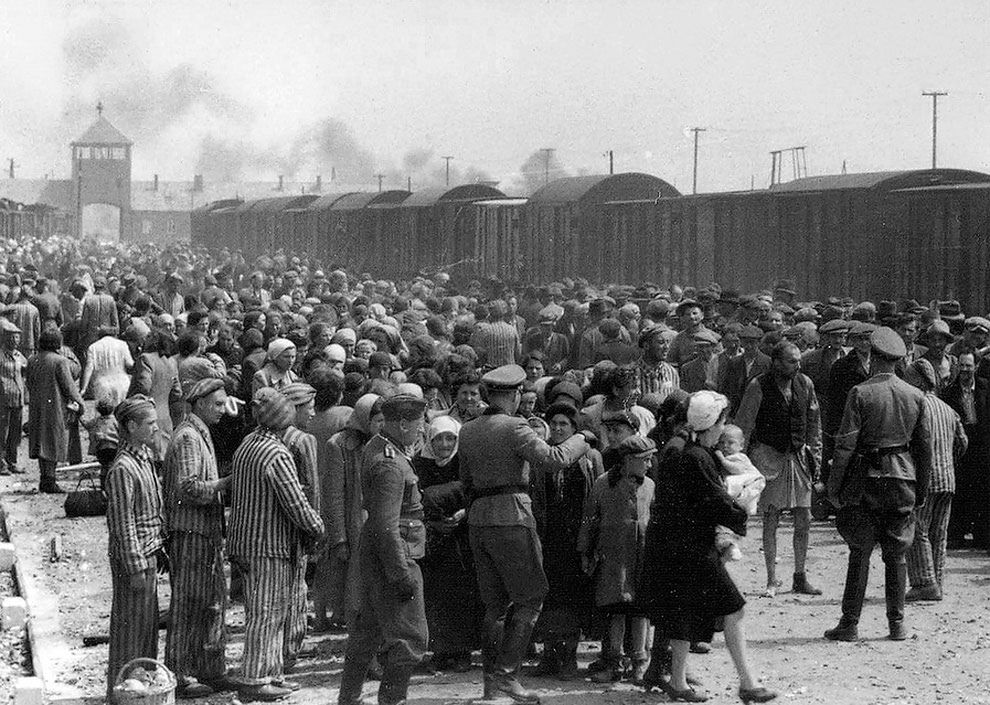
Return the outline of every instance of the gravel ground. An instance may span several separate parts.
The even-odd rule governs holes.
[[[829,522],[814,525],[808,577],[826,592],[821,598],[783,593],[773,600],[759,597],[764,579],[757,521],[743,543],[744,559],[730,568],[747,597],[747,626],[752,664],[768,685],[781,693],[781,702],[871,704],[990,703],[990,558],[982,551],[953,551],[948,560],[946,599],[939,603],[908,605],[907,618],[915,636],[905,642],[887,642],[883,603],[882,568],[878,552],[874,557],[870,588],[860,630],[863,641],[851,644],[824,642],[821,632],[837,623],[847,551]],[[56,639],[47,653],[55,667],[45,678],[73,686],[97,703],[104,689],[106,646],[82,647],[82,637],[107,631],[110,596],[104,517],[65,519],[61,499],[34,493],[35,478],[3,478],[0,485],[11,529],[20,551],[35,551],[37,560],[31,562],[35,589],[56,606]],[[344,641],[343,635],[308,637],[295,676],[305,686],[290,702],[320,705],[335,701]],[[663,699],[658,694],[647,695],[623,683],[608,688],[583,681],[569,683],[530,679],[526,682],[540,689],[547,704],[651,703]],[[480,670],[415,678],[411,703],[454,703],[480,697]],[[717,636],[711,655],[691,657],[690,667],[705,683],[714,703],[735,700],[736,680],[721,638]],[[243,612],[236,604],[228,615],[232,638],[228,653],[231,668],[237,669],[242,648]],[[790,578],[790,526],[782,527],[780,576]],[[64,553],[57,563],[49,560],[51,538],[57,533],[63,536]],[[4,668],[23,657],[3,640]],[[168,606],[168,578],[160,580],[160,604]],[[586,663],[594,657],[594,644],[582,646],[581,660]],[[212,697],[212,703],[231,702],[232,695]],[[369,684],[365,695],[371,698],[376,684]]]
[[[25,628],[0,631],[0,702],[12,702],[14,685],[19,677],[32,675],[32,668]],[[0,601],[7,597],[16,596],[17,594],[12,572],[0,572]]]

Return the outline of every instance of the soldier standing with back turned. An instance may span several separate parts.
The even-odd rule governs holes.
[[[885,593],[890,640],[907,639],[904,615],[907,570],[905,557],[914,537],[914,507],[923,505],[927,494],[931,459],[930,442],[924,423],[925,405],[923,393],[894,375],[895,365],[907,353],[903,340],[891,328],[881,327],[870,334],[872,376],[851,389],[836,439],[833,465],[828,482],[829,499],[839,508],[836,527],[850,549],[841,618],[836,628],[825,631],[825,639],[842,641],[858,640],[858,625],[868,581],[870,556],[875,545],[880,544],[885,570]]]
[[[471,546],[475,561],[481,598],[485,605],[485,631],[483,647],[484,695],[489,698],[505,694],[518,703],[539,704],[539,695],[524,689],[516,677],[548,589],[542,562],[542,551],[529,496],[529,465],[541,464],[549,468],[563,469],[575,463],[589,449],[584,437],[578,433],[557,446],[551,447],[541,440],[523,418],[514,416],[520,401],[525,372],[519,365],[505,365],[486,374],[482,380],[488,392],[489,408],[479,417],[465,424],[460,436],[461,477],[471,503],[468,518]]]

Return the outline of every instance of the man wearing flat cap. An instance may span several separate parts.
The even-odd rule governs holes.
[[[524,689],[517,679],[518,670],[525,656],[533,628],[539,616],[548,586],[542,563],[542,550],[528,492],[530,483],[530,465],[541,465],[549,470],[561,470],[575,463],[589,449],[584,437],[578,433],[553,448],[542,441],[524,419],[514,416],[520,403],[525,371],[517,365],[507,365],[489,372],[482,380],[488,392],[490,406],[481,416],[465,424],[460,433],[460,471],[470,503],[468,519],[471,546],[476,565],[480,593],[485,606],[485,632],[483,644],[484,697],[508,696],[517,702],[534,704],[539,702],[538,695]]]
[[[702,327],[691,336],[694,345],[695,355],[692,359],[682,365],[679,371],[681,388],[689,393],[705,389],[717,391],[719,367],[716,351],[720,339],[718,335],[711,330]]]
[[[707,330],[704,324],[704,314],[701,305],[696,301],[690,299],[680,302],[676,308],[676,313],[681,322],[681,329],[670,344],[666,360],[675,367],[680,367],[695,356],[695,346],[694,335],[703,330]]]
[[[764,334],[759,327],[751,324],[742,327],[739,333],[740,343],[743,352],[727,362],[724,376],[723,387],[720,391],[728,398],[730,416],[734,415],[751,380],[769,370],[771,366],[771,361],[769,356],[760,350],[760,344]]]
[[[191,410],[176,429],[165,456],[163,477],[166,522],[171,558],[171,617],[166,642],[165,664],[175,673],[178,680],[177,697],[182,698],[202,697],[227,688],[225,651],[226,641],[225,613],[227,601],[223,546],[225,529],[222,493],[230,484],[230,476],[220,478],[210,429],[221,420],[227,399],[223,381],[217,378],[204,378],[192,383],[183,395]]]
[[[410,394],[398,394],[386,399],[382,408],[384,423],[381,432],[368,442],[362,453],[361,468],[363,503],[367,516],[360,538],[361,596],[357,612],[350,624],[338,701],[339,705],[356,705],[361,702],[362,688],[370,663],[377,652],[381,660],[382,674],[377,701],[382,705],[395,705],[406,702],[410,678],[415,667],[423,660],[428,644],[422,573],[417,561],[424,559],[426,535],[421,494],[411,460],[412,448],[422,434],[426,401]]]
[[[824,633],[829,640],[853,641],[858,639],[858,626],[868,581],[870,557],[875,545],[880,544],[885,570],[885,598],[890,640],[904,640],[909,634],[903,619],[907,577],[906,554],[914,538],[914,508],[924,505],[928,491],[931,463],[931,443],[925,423],[924,393],[894,375],[896,363],[905,353],[904,341],[891,328],[881,327],[870,333],[871,357],[871,377],[850,391],[836,441],[833,464],[828,483],[829,498],[838,508],[836,527],[849,547],[849,559],[842,605],[842,615],[837,626]]]
[[[270,701],[287,697],[298,685],[284,679],[284,635],[291,615],[292,587],[299,555],[321,538],[324,532],[323,521],[304,495],[292,455],[284,443],[283,436],[296,417],[295,407],[281,392],[267,386],[257,391],[252,399],[254,419],[259,427],[245,439],[234,454],[232,468],[229,554],[244,574],[245,612],[245,642],[241,681],[241,698]]]
[[[27,365],[27,359],[18,349],[21,331],[15,324],[5,318],[0,317],[0,454],[0,476],[23,472],[18,465],[18,452],[22,431],[23,410],[26,400],[25,376]]]
[[[309,426],[315,415],[315,388],[303,382],[292,382],[280,390],[294,407],[295,417],[283,436],[283,440],[293,457],[299,481],[304,494],[311,507],[320,513],[320,495],[318,475],[316,438],[308,432]],[[306,633],[307,589],[305,577],[309,556],[301,551],[296,558],[295,570],[291,587],[292,601],[289,619],[290,627],[286,634],[284,649],[284,661],[287,670],[294,667]]]
[[[819,346],[803,354],[801,362],[801,371],[811,379],[820,405],[822,422],[822,472],[823,482],[827,477],[827,471],[832,455],[835,428],[828,425],[828,420],[834,417],[841,418],[841,410],[833,414],[829,408],[832,398],[829,387],[831,370],[834,365],[845,353],[843,346],[849,325],[845,320],[833,319],[823,323],[818,332],[820,337]]]
[[[877,329],[872,323],[853,322],[847,330],[846,337],[851,349],[847,354],[834,362],[829,373],[828,392],[827,402],[824,406],[826,414],[823,418],[823,432],[834,437],[839,428],[849,392],[855,386],[867,380],[870,376],[871,352],[870,336]]]

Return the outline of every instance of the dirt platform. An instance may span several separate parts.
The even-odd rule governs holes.
[[[743,545],[745,560],[730,568],[748,598],[747,623],[751,661],[767,685],[781,692],[781,702],[862,705],[904,703],[990,703],[990,557],[983,551],[954,551],[948,559],[946,597],[943,602],[907,605],[907,619],[914,636],[906,642],[887,642],[882,590],[883,569],[877,552],[860,632],[863,640],[856,643],[833,643],[822,640],[822,632],[837,622],[847,551],[830,523],[814,524],[808,570],[809,579],[825,591],[822,597],[798,596],[785,592],[772,599],[758,597],[764,583],[759,524],[754,522]],[[0,487],[10,529],[34,589],[34,619],[44,641],[42,653],[50,695],[59,702],[102,702],[107,645],[83,647],[83,636],[107,632],[110,605],[110,583],[106,552],[105,517],[66,519],[62,507],[63,497],[35,494],[36,468],[31,462],[29,476],[0,478]],[[335,702],[342,660],[344,635],[308,637],[294,676],[305,687],[288,702],[314,705]],[[527,679],[544,694],[545,704],[580,705],[657,702],[663,696],[647,695],[625,683],[603,688],[585,680],[566,684],[544,679]],[[481,696],[481,673],[477,669],[463,675],[416,676],[411,693],[411,703],[434,704],[462,702]],[[736,681],[725,646],[718,636],[710,655],[691,656],[690,667],[704,682],[714,703],[735,700]],[[232,630],[228,657],[232,670],[237,668],[242,648],[243,611],[235,604],[227,617]],[[779,537],[782,554],[778,571],[788,588],[791,569],[790,528],[785,522]],[[51,561],[50,544],[56,533],[62,537],[63,551],[60,560]],[[581,659],[585,664],[595,656],[596,644],[582,644]],[[162,608],[168,605],[168,580],[160,580]],[[213,703],[231,702],[233,695],[211,697]],[[371,697],[377,684],[366,687],[366,696]]]

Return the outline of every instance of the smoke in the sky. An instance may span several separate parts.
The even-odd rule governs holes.
[[[555,151],[548,153],[542,149],[535,151],[529,155],[519,168],[518,173],[513,175],[511,179],[500,187],[505,193],[515,196],[528,196],[545,184],[549,177],[550,181],[572,175],[556,155]]]
[[[253,128],[259,117],[255,110],[228,92],[204,69],[185,62],[158,72],[148,65],[138,41],[123,22],[103,17],[76,25],[65,38],[62,48],[68,91],[63,112],[63,126],[69,134],[79,134],[94,117],[94,108],[99,100],[107,107],[107,117],[135,143],[136,177],[144,170],[188,178],[195,172],[210,181],[273,180],[279,175],[291,180],[312,181],[318,174],[347,185],[374,184],[376,172],[385,174],[385,187],[404,188],[410,178],[415,189],[444,184],[447,178],[444,161],[429,148],[412,148],[401,159],[381,158],[359,142],[348,125],[336,118],[315,116],[310,123],[288,127],[279,137],[262,139],[253,136]],[[451,185],[492,179],[487,173],[475,167],[453,163],[450,170]]]

